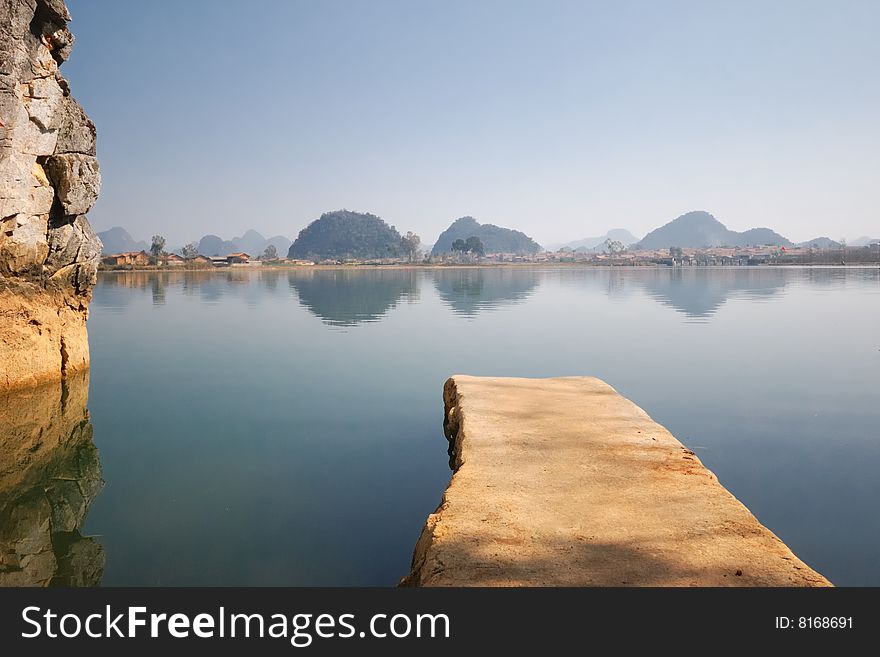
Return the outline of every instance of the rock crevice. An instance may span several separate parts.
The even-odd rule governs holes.
[[[75,39],[68,29],[70,15],[63,0],[1,0],[0,5],[0,317],[0,388],[14,387],[59,378],[88,367],[87,312],[102,247],[85,216],[96,201],[102,181],[96,154],[96,128],[70,92],[70,87],[58,68],[69,56]]]

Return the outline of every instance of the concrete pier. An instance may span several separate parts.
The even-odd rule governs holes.
[[[429,516],[414,553],[412,571],[400,584],[415,586],[829,586],[830,582],[795,556],[787,546],[751,514],[685,446],[638,407],[599,379],[588,377],[534,379],[455,376],[445,384],[446,431],[455,470],[439,508]]]

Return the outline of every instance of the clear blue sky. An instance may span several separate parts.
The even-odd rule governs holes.
[[[291,237],[324,211],[342,208],[374,212],[402,230],[415,230],[428,244],[455,218],[464,215],[526,231],[545,245],[603,233],[620,226],[640,235],[690,209],[706,209],[734,230],[768,225],[794,240],[880,235],[880,1],[642,2],[389,1],[69,0],[77,43],[62,72],[98,127],[104,190],[90,217],[98,230],[121,224],[140,240],[158,231],[176,245],[210,232],[229,238],[250,228]]]

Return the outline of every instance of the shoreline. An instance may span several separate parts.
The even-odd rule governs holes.
[[[178,266],[165,267],[157,266],[105,269],[100,267],[97,274],[121,274],[135,272],[217,273],[233,271],[302,271],[325,270],[438,270],[461,269],[522,269],[533,268],[556,269],[610,269],[687,271],[704,270],[747,270],[770,269],[862,269],[872,270],[880,268],[880,263],[836,264],[788,264],[676,266],[657,264],[634,265],[630,264],[598,264],[592,263],[529,262],[525,263],[484,263],[426,264],[358,264],[292,265],[236,265],[221,267],[194,268]]]

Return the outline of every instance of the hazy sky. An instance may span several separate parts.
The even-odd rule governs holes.
[[[640,235],[691,209],[706,209],[734,230],[768,225],[794,240],[880,235],[880,1],[642,2],[382,1],[68,0],[78,44],[62,71],[97,126],[104,190],[90,217],[97,230],[123,225],[139,240],[160,232],[176,245],[212,232],[228,238],[252,227],[267,235],[295,235],[324,211],[342,208],[374,212],[402,231],[414,230],[429,244],[453,219],[469,213],[482,221],[522,229],[544,244],[599,234],[618,226]]]

